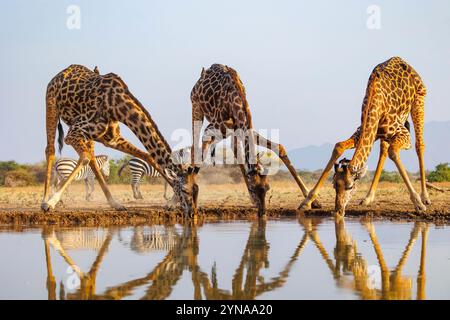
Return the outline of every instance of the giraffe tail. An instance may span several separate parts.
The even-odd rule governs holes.
[[[59,118],[58,125],[58,148],[60,155],[61,153],[63,148],[64,136],[64,131],[63,127],[61,123],[61,121]]]

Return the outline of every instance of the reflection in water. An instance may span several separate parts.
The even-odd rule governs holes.
[[[173,249],[179,239],[179,235],[175,232],[175,228],[172,226],[168,226],[164,227],[160,226],[138,226],[134,228],[133,236],[129,243],[125,242],[119,232],[120,242],[126,245],[129,245],[132,250],[138,253],[142,254],[154,251],[168,251]]]
[[[98,233],[80,230],[72,231],[62,231],[56,232],[46,227],[43,230],[43,236],[45,244],[45,248],[47,269],[47,281],[48,299],[52,300],[56,299],[56,284],[51,265],[51,258],[49,249],[50,245],[56,250],[77,275],[80,282],[77,289],[72,293],[66,295],[63,281],[60,284],[60,299],[73,299],[82,300],[95,298],[95,285],[97,272],[107,251],[112,238],[112,232],[108,231],[106,235],[99,236]],[[71,249],[97,249],[98,251],[96,258],[89,271],[85,272],[81,270],[66,251]]]
[[[335,278],[337,286],[350,289],[359,294],[362,299],[391,299],[400,300],[412,298],[412,278],[402,276],[402,269],[406,262],[409,254],[420,232],[422,235],[422,242],[420,264],[419,271],[417,277],[417,299],[425,299],[425,265],[426,245],[428,230],[428,225],[424,223],[418,222],[414,223],[409,240],[404,249],[401,257],[393,271],[390,271],[385,261],[381,247],[378,241],[374,226],[371,222],[365,222],[364,225],[370,237],[379,265],[381,272],[381,289],[375,288],[373,284],[373,275],[368,270],[367,263],[362,255],[358,252],[357,245],[345,228],[345,222],[343,218],[336,218],[335,225],[336,244],[334,252],[335,264],[329,257],[320,240],[317,233],[317,225],[312,224],[310,220],[299,222],[305,227],[305,232],[314,243]],[[351,282],[344,275],[350,272],[354,276]]]
[[[146,288],[140,299],[165,299],[169,297],[182,276],[183,272],[188,271],[193,288],[192,299],[253,299],[284,286],[287,282],[293,266],[309,243],[317,250],[332,276],[337,287],[353,292],[363,299],[413,299],[413,278],[402,276],[402,270],[416,241],[421,238],[420,262],[416,279],[417,289],[416,299],[425,299],[425,265],[428,225],[420,222],[414,223],[401,257],[393,270],[388,269],[374,226],[371,222],[362,222],[369,237],[379,265],[374,269],[358,250],[357,243],[347,231],[344,219],[335,220],[335,241],[333,253],[329,253],[322,243],[318,233],[318,227],[324,220],[299,218],[299,230],[304,235],[280,271],[268,280],[261,276],[262,269],[269,268],[269,255],[270,247],[266,237],[266,221],[252,222],[244,250],[232,276],[231,290],[221,289],[218,284],[217,269],[215,263],[209,275],[198,264],[199,246],[198,226],[194,224],[186,224],[178,231],[173,227],[135,227],[130,241],[124,241],[120,233],[106,228],[104,232],[79,229],[74,231],[47,227],[43,229],[46,262],[48,299],[57,299],[57,287],[52,268],[51,246],[57,252],[79,277],[80,282],[77,288],[66,293],[64,283],[60,282],[58,295],[60,299],[121,299],[129,297],[139,288]],[[102,292],[96,292],[96,276],[115,234],[120,242],[139,254],[148,253],[152,251],[163,251],[167,254],[155,267],[142,277],[130,280],[107,288]],[[96,250],[96,258],[88,271],[82,271],[68,253],[68,249],[81,249],[83,248]],[[376,283],[378,271],[381,283]]]

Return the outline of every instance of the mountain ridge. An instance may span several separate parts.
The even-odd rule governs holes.
[[[427,170],[433,170],[437,164],[441,163],[450,162],[450,148],[448,147],[450,142],[450,121],[430,121],[424,125],[425,159],[425,165]],[[323,169],[330,158],[334,145],[334,143],[327,142],[320,145],[310,145],[288,151],[288,155],[295,168],[305,170],[312,170]],[[414,172],[419,170],[418,160],[415,149],[415,140],[414,131],[412,128],[411,137],[412,148],[408,150],[403,150],[400,155],[403,163],[407,170]],[[372,149],[368,162],[369,170],[375,170],[379,154],[379,141],[377,141]],[[390,171],[396,170],[394,163],[387,158],[384,169]],[[354,150],[347,150],[342,157],[351,158],[353,154]]]

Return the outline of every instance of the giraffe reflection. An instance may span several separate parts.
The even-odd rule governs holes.
[[[372,222],[362,222],[370,237],[372,246],[375,252],[381,273],[381,288],[375,288],[374,283],[373,274],[371,275],[367,262],[358,250],[357,245],[345,228],[345,220],[341,217],[337,217],[335,221],[335,227],[336,243],[334,251],[334,262],[329,256],[321,241],[317,232],[317,227],[322,220],[299,219],[300,224],[302,224],[307,235],[314,243],[331,272],[335,280],[338,287],[348,289],[356,293],[363,299],[390,299],[397,300],[412,299],[412,278],[403,276],[401,272],[415,243],[420,233],[422,236],[422,241],[420,263],[417,279],[417,299],[425,299],[425,268],[426,246],[428,231],[428,225],[424,223],[418,222],[414,223],[408,242],[403,251],[402,255],[395,268],[391,271],[386,262]]]
[[[66,295],[65,290],[64,283],[60,281],[60,299],[80,300],[95,299],[96,278],[97,273],[105,255],[108,250],[113,234],[111,230],[107,230],[106,235],[100,238],[97,233],[91,233],[84,231],[56,231],[53,228],[45,227],[42,235],[44,239],[47,271],[47,280],[48,300],[56,300],[56,282],[52,270],[50,250],[50,245],[54,248],[77,275],[80,283],[77,289],[73,292]],[[96,258],[88,272],[82,272],[75,262],[66,251],[69,249],[80,249],[82,248],[97,249],[98,251]]]
[[[264,279],[262,271],[269,268],[270,245],[266,238],[266,220],[258,220],[251,224],[247,240],[239,262],[231,279],[231,290],[220,289],[217,273],[219,269],[214,262],[211,272],[205,272],[198,263],[199,249],[198,228],[202,227],[191,221],[178,230],[174,227],[161,228],[145,227],[136,227],[129,243],[122,240],[119,233],[119,241],[127,245],[132,250],[140,254],[147,254],[152,250],[163,250],[168,253],[151,271],[142,277],[130,280],[107,288],[101,293],[97,293],[95,284],[97,272],[113,236],[113,232],[109,230],[101,237],[95,241],[90,237],[78,237],[79,241],[69,241],[69,235],[64,236],[64,232],[51,229],[44,229],[45,250],[47,265],[47,287],[49,299],[56,299],[56,282],[52,270],[50,252],[51,245],[77,273],[80,279],[80,287],[67,295],[61,282],[59,295],[60,299],[122,299],[140,293],[139,299],[169,299],[181,278],[187,274],[192,284],[192,299],[256,299],[264,294],[281,288],[285,285],[294,266],[299,259],[305,247],[311,242],[318,251],[331,273],[337,287],[353,292],[363,299],[413,299],[413,279],[402,275],[402,270],[415,243],[421,234],[422,243],[419,269],[417,277],[417,299],[425,299],[425,259],[428,228],[426,224],[418,222],[414,224],[408,241],[400,259],[394,269],[390,270],[384,258],[374,226],[371,222],[363,222],[378,261],[381,278],[381,285],[374,285],[369,264],[358,249],[356,242],[346,228],[344,218],[335,219],[335,243],[333,253],[328,253],[319,236],[318,227],[323,220],[300,217],[298,221],[303,232],[298,244],[279,272],[269,279]],[[73,247],[89,246],[95,247],[98,252],[97,257],[89,272],[85,273],[78,269],[75,263],[65,251],[69,244]]]

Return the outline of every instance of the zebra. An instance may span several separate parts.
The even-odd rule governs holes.
[[[142,177],[146,176],[150,178],[156,178],[161,176],[159,172],[155,168],[151,166],[145,161],[139,158],[134,157],[127,161],[119,168],[118,173],[119,177],[120,177],[124,168],[128,166],[130,170],[131,177],[131,181],[130,181],[134,199],[143,199],[140,189],[140,182]],[[186,163],[190,163],[190,147],[185,148],[177,150],[172,153],[172,158],[175,163],[179,164]],[[167,188],[168,184],[165,180],[164,189],[164,198],[168,201],[167,192]]]
[[[66,180],[75,168],[78,161],[73,159],[67,158],[60,158],[55,161],[54,169],[54,173],[53,187],[54,189],[60,186],[60,184]],[[92,194],[94,190],[94,183],[95,175],[90,166],[85,164],[75,177],[74,180],[78,181],[83,180],[85,181],[86,193],[86,200],[89,201],[92,199]],[[110,176],[110,166],[107,155],[99,155],[94,158],[101,171],[106,178]]]
[[[131,186],[133,193],[133,197],[136,199],[143,199],[140,189],[140,182],[143,176],[146,176],[150,178],[156,178],[161,176],[159,172],[155,168],[151,166],[145,161],[139,158],[133,157],[127,161],[119,168],[118,172],[118,176],[120,177],[124,168],[127,166],[129,166],[131,177]],[[166,198],[167,183],[166,181],[165,186],[164,197]]]

